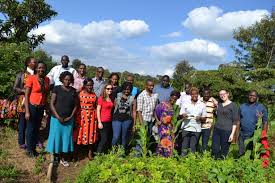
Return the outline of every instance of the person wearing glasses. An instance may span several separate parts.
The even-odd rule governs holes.
[[[114,100],[112,96],[113,87],[111,83],[104,85],[103,91],[101,95],[98,99],[97,110],[97,114],[98,126],[100,134],[100,138],[97,149],[97,153],[101,153],[106,152],[106,151],[110,146],[111,141],[112,137],[112,114],[114,106]]]
[[[73,74],[74,75],[78,74],[77,73],[77,71],[73,68],[69,66],[69,61],[70,63],[69,57],[67,55],[63,55],[61,58],[61,65],[58,65],[52,68],[51,70],[47,75],[47,76],[50,80],[50,84],[56,86],[62,85],[62,82],[59,80],[60,74],[66,71],[67,71]],[[73,84],[72,82],[71,84]]]
[[[104,71],[103,67],[98,67],[96,70],[96,75],[93,79],[94,85],[93,84],[93,89],[97,97],[99,97],[101,94],[105,84],[105,81],[103,77],[104,75]]]
[[[248,143],[246,149],[245,145],[245,140],[249,139],[249,138],[253,137],[255,131],[257,127],[257,123],[259,118],[261,118],[262,124],[262,131],[267,131],[268,125],[268,113],[266,107],[260,103],[257,102],[258,96],[257,90],[253,90],[249,92],[248,97],[248,102],[241,105],[240,108],[240,132],[238,140],[239,150],[239,155],[241,156],[245,154],[245,150],[247,149],[252,150],[253,146],[253,143]]]
[[[169,101],[170,97],[170,93],[174,90],[173,87],[170,86],[170,77],[168,75],[164,75],[161,80],[161,84],[155,86],[153,91],[158,94],[158,101],[159,103]]]
[[[214,124],[214,129],[212,139],[212,155],[213,155],[215,159],[226,158],[227,155],[229,151],[230,145],[234,137],[235,131],[236,131],[236,127],[239,122],[239,113],[237,105],[229,99],[229,95],[228,91],[223,89],[224,90],[220,90],[219,95],[221,102],[218,103],[217,108],[217,121],[215,125]]]

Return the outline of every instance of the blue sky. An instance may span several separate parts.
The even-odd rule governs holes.
[[[229,46],[234,43],[232,39],[232,30],[240,26],[248,26],[261,19],[264,15],[268,15],[275,4],[270,0],[259,1],[253,0],[238,1],[236,0],[221,0],[217,1],[203,0],[190,1],[130,0],[118,0],[114,1],[108,0],[82,0],[76,1],[54,0],[46,1],[58,12],[58,16],[48,22],[43,23],[34,33],[46,33],[46,42],[40,47],[47,51],[57,59],[63,54],[67,54],[72,58],[79,58],[89,65],[102,66],[112,71],[128,71],[154,75],[159,74],[171,74],[177,62],[181,60],[186,59],[194,66],[198,69],[216,69],[220,63],[228,62],[234,60],[234,54]]]

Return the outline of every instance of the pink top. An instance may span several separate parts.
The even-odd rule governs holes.
[[[101,122],[111,122],[112,120],[112,115],[114,106],[114,102],[113,100],[109,101],[107,101],[103,100],[102,96],[101,95],[98,99],[98,105],[102,106],[101,107],[100,118],[101,116]]]
[[[75,75],[74,73],[74,82],[73,87],[77,90],[75,91],[80,92],[82,90],[84,79],[85,81],[85,77],[81,77],[77,72]]]

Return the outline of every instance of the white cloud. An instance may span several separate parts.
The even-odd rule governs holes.
[[[119,24],[119,26],[121,33],[129,37],[133,37],[141,35],[144,33],[149,32],[149,27],[144,21],[140,20],[124,20],[126,21],[121,21]]]
[[[168,34],[162,36],[162,37],[173,38],[179,37],[183,34],[179,31],[175,31],[177,32],[172,32]]]
[[[262,9],[257,10],[239,11],[223,13],[223,10],[214,6],[210,7],[202,7],[193,9],[192,11],[188,13],[188,18],[182,22],[183,26],[189,29],[196,34],[208,39],[222,40],[226,40],[232,38],[233,30],[239,27],[247,27],[262,19],[262,18],[270,13],[266,10],[260,10]]]
[[[172,62],[175,63],[181,60],[185,59],[189,61],[192,65],[196,67],[197,64],[213,65],[214,64],[216,65],[225,61],[226,54],[226,50],[215,43],[210,41],[199,39],[194,39],[190,41],[179,42],[175,42],[157,46],[152,46],[149,50],[151,55],[154,59],[161,60],[168,62]]]

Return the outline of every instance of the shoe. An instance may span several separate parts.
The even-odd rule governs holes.
[[[65,167],[69,167],[69,163],[66,161],[60,160],[60,164],[64,166]]]
[[[25,144],[23,144],[18,146],[22,149],[26,149],[27,147],[27,145]]]

